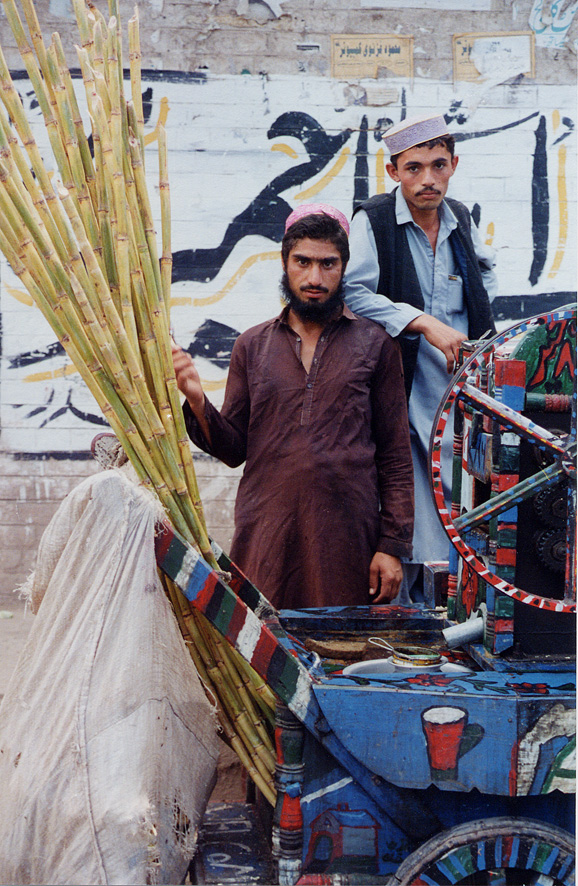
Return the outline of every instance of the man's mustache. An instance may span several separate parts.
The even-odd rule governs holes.
[[[315,286],[302,285],[300,288],[301,293],[306,291],[311,292],[328,293],[328,288],[320,286],[313,287]]]
[[[426,194],[436,194],[438,195],[442,193],[437,189],[431,188],[425,188],[420,193],[419,191],[417,196],[420,196]]]

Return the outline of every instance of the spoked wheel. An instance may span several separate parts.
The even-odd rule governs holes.
[[[519,323],[485,343],[468,358],[454,377],[436,414],[430,441],[431,485],[439,516],[451,542],[461,557],[478,576],[498,590],[526,604],[544,609],[567,613],[576,611],[575,593],[576,425],[576,396],[557,397],[568,410],[572,400],[572,427],[568,435],[548,430],[522,415],[523,406],[517,411],[484,392],[484,380],[491,369],[496,350],[517,336],[543,327],[545,337],[561,366],[561,370],[571,373],[575,381],[575,356],[576,311],[573,305],[550,314],[540,315]],[[442,440],[450,411],[458,402],[491,419],[504,431],[530,443],[541,456],[538,472],[500,491],[481,504],[465,511],[450,513],[443,494],[441,456]],[[552,527],[541,535],[539,540],[541,556],[565,572],[563,600],[527,592],[495,573],[463,536],[530,498],[535,498],[535,508],[548,511],[554,521]],[[555,394],[541,396],[547,408],[561,409]],[[567,498],[562,509],[556,496],[562,485]],[[549,358],[545,344],[538,357],[546,364]]]
[[[540,821],[499,817],[494,819],[480,820],[457,826],[433,837],[406,858],[390,881],[390,886],[444,886],[451,884],[462,886],[573,886],[575,865],[574,840],[568,832]]]

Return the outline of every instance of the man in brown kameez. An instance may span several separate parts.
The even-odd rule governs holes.
[[[378,324],[352,314],[342,300],[341,282],[349,256],[347,219],[332,207],[319,204],[299,208],[289,217],[282,245],[283,277],[281,286],[287,305],[278,317],[241,333],[233,348],[224,403],[220,412],[206,399],[191,356],[175,346],[173,355],[178,385],[186,398],[183,408],[189,436],[200,448],[233,467],[246,462],[235,505],[235,532],[230,557],[277,609],[386,603],[397,595],[402,575],[400,556],[410,557],[413,526],[413,476],[404,385],[398,344]]]

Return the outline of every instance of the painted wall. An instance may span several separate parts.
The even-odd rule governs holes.
[[[449,193],[469,205],[483,235],[496,248],[500,295],[496,311],[501,324],[574,299],[576,286],[576,122],[574,81],[567,76],[568,52],[564,50],[563,82],[553,83],[551,67],[540,82],[505,71],[479,82],[453,82],[448,76],[342,80],[309,70],[287,74],[282,72],[217,74],[191,62],[193,73],[148,69],[142,77],[149,137],[147,169],[152,193],[157,204],[155,124],[162,118],[168,133],[173,226],[174,283],[172,316],[176,339],[196,357],[209,396],[220,405],[231,347],[238,332],[279,312],[279,246],[285,218],[296,205],[318,199],[336,205],[349,216],[359,200],[389,188],[380,133],[403,116],[434,108],[446,113],[461,159]],[[40,528],[73,479],[94,469],[87,459],[91,440],[104,427],[101,415],[48,327],[4,260],[0,260],[0,501],[4,502],[0,539],[12,565],[0,583],[5,591],[24,575],[33,558]],[[232,530],[231,512],[239,471],[232,472],[202,456],[196,462],[211,533],[227,548]],[[284,23],[286,9],[302,6],[286,2],[265,5],[271,14],[259,24],[255,3],[247,3],[244,16],[231,4],[191,3],[191,15],[227,14],[247,44]],[[27,79],[19,79],[18,86],[46,157],[48,141]],[[51,5],[46,14],[70,16],[65,2]],[[428,12],[412,10],[411,25],[418,29],[418,16]],[[552,58],[560,49],[541,49],[540,62],[549,51]],[[193,46],[198,47],[198,33],[190,23]],[[145,40],[151,40],[151,22],[145,21]],[[212,62],[226,54],[226,44],[218,56],[213,46]],[[153,19],[159,4],[149,4]]]
[[[169,143],[173,228],[173,325],[177,340],[196,357],[208,392],[218,404],[221,400],[231,347],[238,333],[279,312],[279,245],[287,215],[297,204],[318,199],[334,204],[349,215],[359,201],[392,185],[384,170],[385,157],[380,134],[402,114],[437,107],[447,113],[461,159],[450,192],[469,206],[483,235],[496,248],[500,295],[497,314],[508,321],[572,297],[575,284],[575,197],[576,185],[574,120],[567,114],[574,90],[549,87],[495,87],[477,105],[473,95],[443,83],[399,84],[400,102],[373,108],[346,104],[346,85],[324,78],[195,77],[168,75],[144,81],[151,137],[147,167],[151,193],[157,193],[154,124],[165,117]],[[0,385],[0,415],[3,450],[33,454],[84,452],[104,423],[90,396],[42,317],[5,262],[1,262],[1,300],[3,357]],[[44,127],[39,123],[36,136],[48,156]],[[31,115],[39,122],[39,111],[28,97]],[[21,92],[28,93],[29,83],[21,81]]]

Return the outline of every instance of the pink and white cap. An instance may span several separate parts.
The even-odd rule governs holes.
[[[417,145],[435,138],[449,135],[448,126],[443,116],[438,114],[434,115],[429,114],[406,119],[387,130],[382,139],[390,151],[391,155],[397,154]]]
[[[329,204],[319,203],[313,204],[304,204],[295,209],[288,217],[285,224],[285,234],[294,223],[309,215],[324,214],[328,215],[338,221],[349,237],[349,224],[345,215],[337,209]]]

